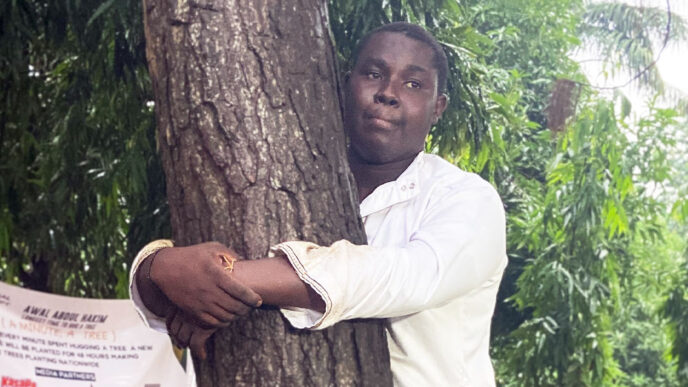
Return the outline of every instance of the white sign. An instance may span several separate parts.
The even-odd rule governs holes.
[[[147,387],[186,386],[193,383],[173,354],[169,338],[146,327],[138,316],[129,300],[113,300],[74,298],[44,293],[25,289],[0,282],[0,387],[73,386],[136,386]]]

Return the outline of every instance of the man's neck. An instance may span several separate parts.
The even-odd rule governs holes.
[[[372,164],[363,160],[354,153],[356,152],[349,151],[348,157],[351,170],[355,178],[358,190],[359,202],[361,202],[379,186],[385,183],[396,180],[408,167],[415,159],[416,155],[405,159],[381,164]]]

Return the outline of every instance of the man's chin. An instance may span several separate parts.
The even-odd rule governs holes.
[[[354,159],[349,161],[372,165],[381,165],[397,163],[414,158],[418,153],[408,154],[402,154],[385,152],[381,152],[380,149],[385,149],[382,147],[376,147],[374,148],[359,149],[353,148],[350,152],[350,158],[353,157]]]

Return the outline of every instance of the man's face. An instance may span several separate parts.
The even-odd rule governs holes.
[[[367,163],[381,164],[404,160],[413,157],[424,148],[425,139],[431,127],[439,118],[446,107],[447,100],[444,95],[437,96],[437,71],[433,64],[433,51],[428,45],[399,33],[389,32],[381,32],[372,36],[360,52],[354,68],[347,83],[345,122],[349,135],[354,156]]]

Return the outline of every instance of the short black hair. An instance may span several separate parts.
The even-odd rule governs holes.
[[[433,52],[433,63],[438,75],[438,94],[443,94],[446,90],[447,85],[448,63],[446,55],[436,38],[422,27],[418,25],[406,22],[395,22],[380,26],[364,35],[356,47],[353,54],[353,64],[357,63],[359,54],[373,36],[379,33],[387,32],[394,33],[400,33],[409,38],[416,40],[429,46]]]

